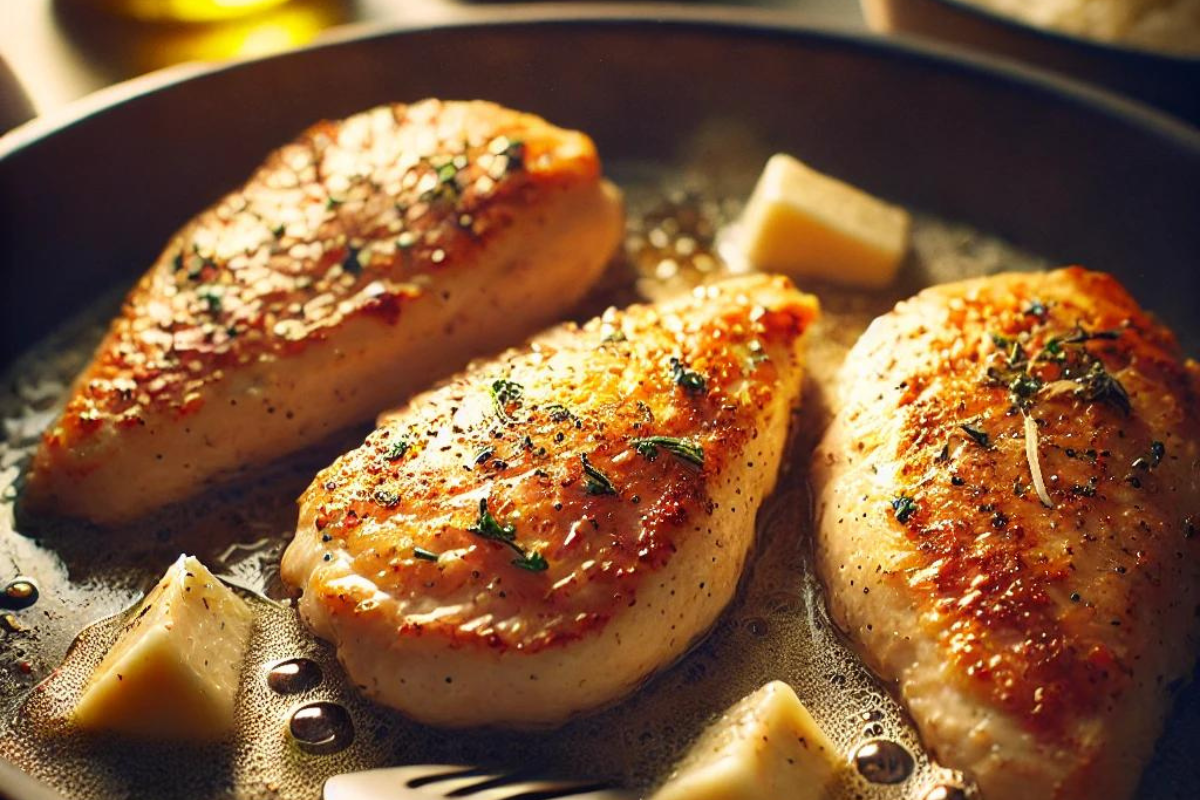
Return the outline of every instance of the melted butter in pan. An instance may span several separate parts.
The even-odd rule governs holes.
[[[300,623],[277,574],[278,556],[294,529],[295,499],[318,469],[361,439],[364,430],[355,430],[269,469],[111,535],[74,522],[18,530],[13,519],[11,485],[76,372],[83,366],[116,302],[100,303],[91,319],[77,322],[21,361],[0,387],[4,440],[0,442],[0,515],[0,584],[20,574],[34,576],[41,595],[36,605],[11,613],[22,630],[0,633],[0,755],[76,797],[211,797],[230,792],[245,797],[310,798],[328,776],[351,770],[401,763],[487,763],[573,777],[603,779],[641,790],[657,784],[706,724],[735,702],[774,678],[789,682],[847,760],[869,740],[892,741],[914,756],[910,775],[899,784],[871,783],[847,769],[845,797],[918,799],[955,777],[928,760],[898,704],[858,662],[829,624],[812,570],[808,539],[810,499],[802,466],[831,412],[829,384],[846,351],[871,319],[926,284],[1008,269],[1043,266],[1038,260],[966,228],[918,215],[913,233],[913,249],[896,285],[878,293],[858,293],[817,286],[825,316],[809,337],[809,376],[784,475],[759,514],[760,539],[738,598],[704,642],[626,701],[553,732],[448,732],[424,727],[364,700],[347,681],[329,646],[312,638]],[[62,723],[92,670],[116,637],[124,609],[183,551],[190,552],[238,586],[271,599],[256,601],[257,626],[241,679],[237,738],[202,752],[169,743],[139,744],[81,736]],[[757,174],[749,166],[761,157],[728,167],[705,161],[703,172],[638,164],[610,164],[610,173],[627,191],[631,222],[626,256],[613,266],[579,316],[640,299],[656,299],[722,276],[717,233],[736,213]],[[343,709],[338,747],[302,747],[288,731],[298,709]],[[271,671],[290,659],[307,659],[321,677],[281,693]],[[304,711],[301,733],[327,721]]]

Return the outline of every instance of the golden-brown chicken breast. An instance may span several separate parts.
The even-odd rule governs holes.
[[[1200,584],[1200,367],[1184,360],[1171,333],[1143,312],[1120,285],[1107,275],[1071,268],[1043,274],[1009,274],[929,289],[875,322],[850,353],[842,374],[843,407],[816,452],[813,477],[818,499],[818,562],[833,614],[883,679],[896,682],[925,742],[945,764],[972,773],[988,800],[1130,796],[1159,733],[1174,690],[1190,674],[1197,648]]]
[[[335,643],[349,675],[366,693],[423,721],[447,725],[548,725],[617,699],[680,654],[711,625],[733,594],[754,535],[756,509],[775,483],[790,414],[800,392],[800,339],[817,307],[783,278],[758,276],[717,284],[667,304],[612,311],[584,326],[563,326],[470,371],[385,417],[363,445],[321,472],[302,498],[298,531],[282,560],[284,580],[303,589],[300,612],[317,634]]]
[[[558,317],[592,285],[623,236],[620,195],[602,179],[596,151],[587,136],[487,102],[428,102],[385,106],[336,122],[320,123],[272,155],[250,180],[180,231],[134,290],[36,455],[24,497],[24,509],[117,522],[193,493],[215,476],[301,448],[346,425],[361,421],[480,355],[520,340]]]

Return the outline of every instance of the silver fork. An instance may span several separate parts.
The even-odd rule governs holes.
[[[433,798],[465,798],[469,800],[581,800],[637,800],[633,794],[611,788],[608,784],[542,780],[524,780],[513,774],[460,765],[414,765],[371,770],[334,776],[326,781],[323,791],[323,800],[429,800]]]

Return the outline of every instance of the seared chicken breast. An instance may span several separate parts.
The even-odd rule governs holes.
[[[35,457],[23,499],[24,509],[115,523],[187,496],[218,475],[293,451],[365,418],[464,365],[470,358],[519,341],[559,316],[591,286],[623,237],[620,195],[602,178],[597,153],[588,136],[554,127],[537,117],[485,102],[427,102],[385,106],[336,122],[321,122],[272,155],[247,183],[182,228],[131,294]]]
[[[382,419],[363,445],[320,473],[300,501],[299,528],[282,561],[283,579],[302,590],[300,612],[316,634],[335,643],[350,677],[373,698],[425,722],[451,726],[494,725],[547,726],[619,698],[686,650],[711,625],[732,596],[754,537],[756,509],[773,487],[801,378],[800,339],[816,313],[816,302],[779,277],[758,276],[716,284],[664,305],[613,310],[583,326],[564,325],[471,370]]]
[[[1197,649],[1200,587],[1200,367],[1182,357],[1175,339],[1107,275],[1071,268],[1043,274],[1008,274],[929,289],[874,322],[849,355],[840,380],[844,404],[816,453],[813,478],[817,499],[817,556],[832,612],[879,675],[896,684],[925,742],[945,764],[973,774],[987,800],[1131,796],[1159,733],[1174,690],[1190,675]]]

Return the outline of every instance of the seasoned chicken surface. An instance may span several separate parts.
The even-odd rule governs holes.
[[[338,122],[321,122],[273,154],[248,182],[183,228],[132,292],[91,364],[79,379],[60,419],[47,431],[28,478],[24,508],[115,523],[193,493],[215,476],[301,448],[348,424],[361,421],[460,367],[473,356],[500,349],[543,327],[576,302],[595,280],[621,239],[623,224],[619,193],[602,178],[597,153],[587,136],[490,103],[429,101],[380,107]]]
[[[1183,358],[1172,334],[1141,310],[1121,286],[1107,275],[1071,268],[1043,274],[1008,274],[929,289],[874,322],[849,355],[842,374],[843,406],[817,451],[813,467],[818,519],[817,557],[833,614],[882,678],[896,683],[925,742],[945,764],[972,773],[987,800],[1131,796],[1160,730],[1174,691],[1190,674],[1196,655],[1200,600],[1200,366]]]
[[[685,651],[731,599],[753,540],[756,510],[774,485],[790,417],[801,385],[800,338],[816,314],[816,302],[779,277],[759,276],[720,283],[668,304],[613,310],[583,326],[563,325],[418,397],[398,412],[386,414],[364,444],[319,474],[302,498],[297,535],[283,557],[282,577],[302,590],[300,613],[317,634],[335,643],[349,675],[369,696],[429,723],[456,726],[483,725],[546,726],[615,700]]]

